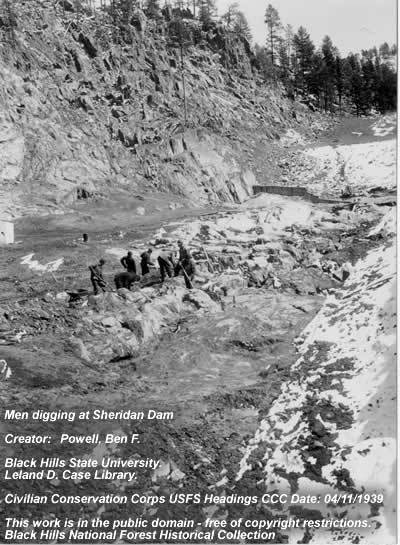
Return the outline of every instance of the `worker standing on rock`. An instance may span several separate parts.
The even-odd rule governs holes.
[[[182,241],[178,241],[179,255],[179,260],[177,265],[175,268],[175,276],[178,276],[180,271],[182,271],[185,280],[185,284],[188,289],[192,289],[193,287],[192,282],[196,273],[195,264],[190,252],[184,245]]]
[[[136,274],[136,264],[131,251],[128,251],[127,255],[123,257],[120,261],[123,267],[127,272]]]
[[[142,274],[143,276],[149,273],[150,271],[150,267],[154,267],[154,263],[151,260],[152,249],[148,249],[148,250],[142,253],[141,256],[141,268]]]
[[[99,289],[103,292],[105,292],[106,283],[104,279],[103,272],[103,268],[105,261],[102,257],[97,265],[88,266],[91,274],[90,278],[94,291],[94,295],[98,295]]]
[[[161,282],[164,282],[167,274],[169,278],[171,278],[175,267],[174,260],[174,256],[172,251],[164,251],[159,254],[158,259],[158,263],[160,268]]]

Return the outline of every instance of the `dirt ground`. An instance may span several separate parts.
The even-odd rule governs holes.
[[[16,224],[16,245],[1,249],[1,332],[0,357],[6,360],[12,375],[0,383],[2,409],[13,407],[29,411],[39,408],[58,410],[120,409],[174,411],[174,420],[158,422],[20,422],[18,432],[29,434],[79,434],[123,432],[141,434],[141,444],[120,446],[113,455],[125,459],[135,457],[160,459],[171,468],[158,478],[149,470],[142,470],[136,482],[53,481],[2,481],[4,492],[46,494],[133,493],[137,491],[158,496],[180,492],[262,494],[264,490],[262,463],[235,484],[235,475],[248,442],[280,394],[283,383],[294,379],[292,367],[299,357],[296,340],[320,310],[328,294],[343,284],[318,265],[309,264],[315,248],[322,264],[354,264],[383,242],[381,237],[366,236],[384,212],[373,207],[358,214],[354,230],[348,226],[333,205],[313,205],[312,214],[322,214],[318,229],[285,227],[276,252],[271,240],[261,241],[269,258],[269,276],[259,281],[243,265],[260,242],[246,238],[246,229],[240,230],[242,260],[205,238],[210,259],[216,270],[203,257],[200,271],[213,283],[229,269],[245,279],[244,285],[206,299],[208,307],[176,307],[176,290],[183,289],[183,279],[171,280],[171,288],[148,287],[151,304],[157,305],[157,297],[172,297],[161,329],[131,353],[108,359],[78,357],[72,338],[84,327],[93,327],[92,338],[83,341],[95,355],[102,345],[93,325],[85,322],[86,306],[65,304],[56,294],[90,287],[87,266],[102,256],[106,257],[106,278],[111,283],[124,249],[134,248],[136,254],[165,236],[175,244],[175,232],[188,232],[191,224],[233,218],[243,210],[239,205],[205,210],[186,209],[185,202],[156,195],[129,196],[120,194],[112,201],[83,201],[69,214],[40,218],[24,218]],[[137,506],[50,506],[45,516],[91,517],[96,514],[105,519],[143,516],[173,519],[188,517],[200,523],[217,510],[211,506],[183,505]],[[65,458],[92,454],[92,446],[17,445],[2,447],[1,456],[37,457],[49,456]],[[370,120],[346,120],[318,143],[351,144],[375,139]],[[267,518],[273,515],[261,507],[233,505],[217,511],[221,518]],[[43,505],[0,505],[2,515],[27,518],[43,516]],[[42,271],[21,262],[30,253],[42,266],[62,259],[62,265]],[[131,209],[143,205],[147,211],[144,217],[132,217]],[[2,422],[3,432],[15,430],[16,424]],[[287,533],[281,532],[275,542],[288,543]],[[89,243],[81,242],[81,233],[89,233]],[[291,259],[295,265],[284,269]],[[274,262],[277,251],[281,260]],[[21,333],[19,343],[14,337]]]

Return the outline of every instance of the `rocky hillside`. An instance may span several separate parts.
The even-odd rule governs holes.
[[[182,68],[180,49],[171,39],[167,20],[154,22],[139,11],[134,14],[122,33],[116,31],[109,16],[101,12],[76,14],[44,0],[29,1],[15,0],[12,4],[16,22],[13,29],[8,28],[4,14],[0,20],[2,39],[0,46],[0,210],[1,216],[15,218],[23,215],[59,213],[79,199],[122,193],[127,196],[159,191],[179,195],[187,205],[203,205],[220,202],[240,202],[251,193],[259,171],[248,158],[255,149],[261,161],[268,161],[268,145],[277,141],[290,127],[302,132],[310,131],[315,118],[307,110],[284,97],[280,89],[267,87],[258,74],[250,49],[245,41],[226,35],[223,29],[217,27],[207,34],[197,27],[195,43],[184,47]]]

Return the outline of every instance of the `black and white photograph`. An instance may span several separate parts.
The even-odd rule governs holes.
[[[397,0],[203,0],[0,0],[0,544],[67,544],[235,544],[394,545],[398,544],[397,406],[397,35]]]

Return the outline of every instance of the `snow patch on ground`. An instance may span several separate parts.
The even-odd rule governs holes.
[[[2,359],[0,361],[0,380],[7,380],[11,377],[12,373],[12,372],[6,360]]]
[[[385,137],[392,134],[394,135],[396,130],[397,122],[396,115],[388,115],[380,118],[372,125],[372,129],[374,136],[381,137]]]
[[[174,238],[183,240],[186,244],[193,243],[194,239],[207,238],[207,242],[224,243],[229,242],[236,243],[253,242],[261,237],[265,237],[269,240],[280,238],[287,231],[294,227],[303,228],[318,228],[323,223],[333,229],[342,228],[350,224],[348,220],[344,223],[339,224],[336,217],[311,203],[282,196],[267,194],[262,194],[248,201],[241,206],[242,211],[209,220],[191,221],[181,225],[169,235]]]
[[[380,222],[370,231],[369,236],[371,237],[380,234],[392,235],[396,234],[397,224],[397,208],[394,207],[389,209],[387,213],[383,216]]]
[[[33,260],[34,252],[23,257],[21,261],[21,265],[27,265],[29,269],[33,270],[33,271],[42,273],[49,272],[56,272],[63,263],[64,259],[62,258],[49,262],[45,264],[40,264],[35,258]]]
[[[260,449],[264,451],[263,462],[265,489],[286,493],[295,487],[296,493],[307,495],[313,490],[321,494],[358,493],[383,494],[385,505],[362,503],[340,505],[320,503],[317,507],[323,517],[368,520],[370,526],[365,532],[369,544],[391,543],[395,541],[396,473],[396,342],[395,245],[372,251],[356,265],[344,288],[328,298],[323,308],[297,341],[301,356],[293,366],[291,375],[293,379],[283,384],[280,395],[274,403],[266,419],[261,421],[259,428],[247,446],[236,477],[239,481],[252,467]],[[315,536],[311,533],[311,543],[355,543],[354,539],[364,534],[362,530],[319,530]],[[289,543],[298,543],[299,535],[291,533]],[[289,511],[290,505],[285,505],[284,510]],[[283,514],[277,509],[276,516]]]
[[[394,189],[396,185],[396,140],[375,142],[334,147],[326,146],[307,150],[306,154],[316,161],[316,168],[319,173],[319,179],[313,181],[313,189],[321,193],[325,191],[329,193],[341,191],[348,186],[355,192],[361,192],[376,187],[383,187],[387,189]]]
[[[285,147],[287,147],[295,145],[304,145],[306,142],[302,135],[293,129],[289,129],[281,139],[281,144]]]

